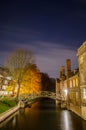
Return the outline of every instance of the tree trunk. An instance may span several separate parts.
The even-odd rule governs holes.
[[[20,83],[18,79],[17,86],[18,84],[17,95],[16,96],[17,100],[19,100],[19,96],[20,88]]]

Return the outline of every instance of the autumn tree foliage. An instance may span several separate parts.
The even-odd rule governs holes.
[[[23,78],[22,82],[21,93],[29,93],[30,94],[35,93],[39,93],[41,89],[41,75],[39,70],[35,64],[31,64],[30,67],[29,66]]]

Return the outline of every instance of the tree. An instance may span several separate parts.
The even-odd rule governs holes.
[[[50,78],[47,73],[41,73],[41,84],[42,86],[41,90],[44,91],[51,91],[55,92],[55,79],[54,78]]]
[[[41,89],[41,74],[39,70],[35,64],[31,64],[31,65],[27,70],[24,76],[22,82],[22,84],[21,91],[22,89],[21,94],[22,92],[31,94],[32,93],[39,93]]]
[[[31,68],[31,76],[32,74],[31,78],[32,76],[31,83],[31,87],[32,89],[31,90],[36,93],[39,93],[41,89],[41,74],[39,70],[36,65],[33,64]]]
[[[17,93],[16,96],[18,100],[21,85],[22,79],[23,81],[23,75],[24,77],[25,73],[29,67],[30,65],[34,63],[34,57],[33,53],[29,50],[28,51],[23,49],[19,49],[15,50],[15,51],[11,53],[7,59],[6,64],[6,68],[8,68],[11,76],[12,76],[13,81],[16,82],[17,86]]]
[[[49,91],[50,90],[51,82],[50,78],[47,73],[41,73],[41,81],[42,87],[42,91]]]

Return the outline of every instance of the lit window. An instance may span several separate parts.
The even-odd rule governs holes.
[[[78,86],[78,78],[76,78],[76,86]]]
[[[83,98],[86,99],[86,88],[84,88],[83,91]]]
[[[72,88],[72,80],[70,80],[70,88]]]
[[[76,92],[76,99],[79,99],[79,94],[80,93]]]
[[[5,90],[7,86],[5,84],[4,86],[3,84],[2,89]]]
[[[85,78],[84,73],[82,70],[80,74],[81,81],[82,83],[85,82]]]
[[[73,79],[73,85],[75,88],[75,79]]]
[[[3,82],[6,84],[9,82],[6,80]]]

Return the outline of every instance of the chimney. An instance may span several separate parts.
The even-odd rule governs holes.
[[[65,67],[63,65],[61,68],[62,75],[65,75]]]
[[[63,65],[61,68],[60,74],[60,78],[61,80],[65,80],[65,67]]]
[[[67,78],[69,78],[71,74],[71,61],[72,60],[68,59],[66,61],[66,72]]]
[[[60,80],[62,77],[62,71],[60,71]]]

